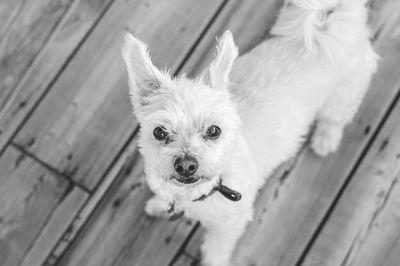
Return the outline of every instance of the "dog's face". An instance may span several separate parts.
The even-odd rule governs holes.
[[[191,80],[183,76],[178,78],[172,78],[168,73],[162,72],[152,64],[145,45],[131,35],[127,35],[122,52],[128,71],[131,98],[135,113],[141,126],[139,146],[144,157],[146,174],[151,178],[151,185],[161,188],[166,187],[176,187],[193,188],[203,183],[214,182],[218,179],[225,161],[234,142],[240,120],[237,114],[236,107],[232,102],[227,87],[229,83],[228,76],[238,52],[230,33],[226,32],[219,42],[218,52],[214,61],[206,71],[197,79]]]

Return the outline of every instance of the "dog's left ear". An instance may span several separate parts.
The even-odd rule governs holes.
[[[226,31],[223,35],[217,42],[217,53],[214,60],[209,67],[205,71],[202,75],[202,78],[206,84],[213,88],[217,88],[224,87],[229,83],[229,74],[232,68],[234,60],[238,57],[238,49],[234,42],[232,34],[230,31]]]
[[[139,114],[143,106],[147,104],[148,97],[166,83],[172,80],[168,74],[162,72],[152,64],[148,51],[147,46],[139,40],[134,37],[130,34],[125,34],[125,41],[122,50],[122,55],[126,65],[128,74],[131,100],[136,114]]]

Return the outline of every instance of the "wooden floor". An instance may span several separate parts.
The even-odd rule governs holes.
[[[214,52],[215,36],[230,28],[242,54],[267,37],[282,1],[274,0],[36,0],[2,0],[0,6],[0,105],[4,107],[15,90],[19,92],[5,117],[0,122],[0,266],[47,266],[54,265],[83,266],[166,266],[199,265],[199,248],[203,228],[194,221],[183,220],[174,223],[147,217],[142,209],[150,194],[144,182],[142,159],[136,148],[138,123],[132,115],[127,93],[127,78],[120,54],[123,33],[127,29],[149,44],[152,58],[157,66],[171,66],[174,73],[198,73],[210,60]],[[338,152],[325,158],[318,158],[305,147],[296,158],[277,170],[260,193],[256,203],[256,215],[238,246],[234,256],[243,266],[400,266],[400,101],[400,0],[373,0],[370,20],[375,48],[381,57],[378,71],[354,123],[347,127],[342,145]]]

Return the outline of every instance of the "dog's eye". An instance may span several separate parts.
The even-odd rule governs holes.
[[[153,130],[153,134],[156,139],[161,141],[162,140],[166,140],[168,137],[168,132],[164,129],[161,127],[157,127]]]
[[[207,129],[206,133],[206,137],[211,139],[215,139],[219,137],[221,133],[221,129],[218,126],[214,125],[212,126],[211,126]]]

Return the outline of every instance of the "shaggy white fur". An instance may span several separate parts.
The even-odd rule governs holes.
[[[188,217],[199,220],[206,229],[204,242],[202,246],[203,264],[209,266],[227,266],[236,243],[253,215],[253,205],[257,192],[275,167],[296,153],[311,124],[316,118],[317,124],[311,145],[316,154],[325,155],[336,150],[340,144],[343,128],[351,121],[359,106],[376,67],[377,57],[370,45],[365,0],[292,0],[286,2],[272,31],[274,37],[262,43],[248,53],[237,58],[238,52],[230,32],[226,32],[218,42],[218,50],[215,60],[199,78],[192,80],[185,77],[171,78],[169,74],[159,70],[152,64],[145,45],[131,35],[127,35],[122,52],[129,74],[130,93],[135,113],[141,125],[139,146],[144,158],[148,184],[156,196],[147,203],[146,210],[150,215],[165,216],[169,204],[173,202],[176,210],[184,210]],[[210,192],[221,180],[224,185],[241,193],[242,199],[236,202],[229,200],[217,192],[202,201],[192,201]],[[184,177],[176,173],[176,159],[187,155],[196,158],[197,168],[194,174]],[[220,136],[212,137],[209,132],[212,125],[221,129]],[[185,178],[196,181],[189,184],[181,183]],[[161,135],[156,136],[155,127]]]

